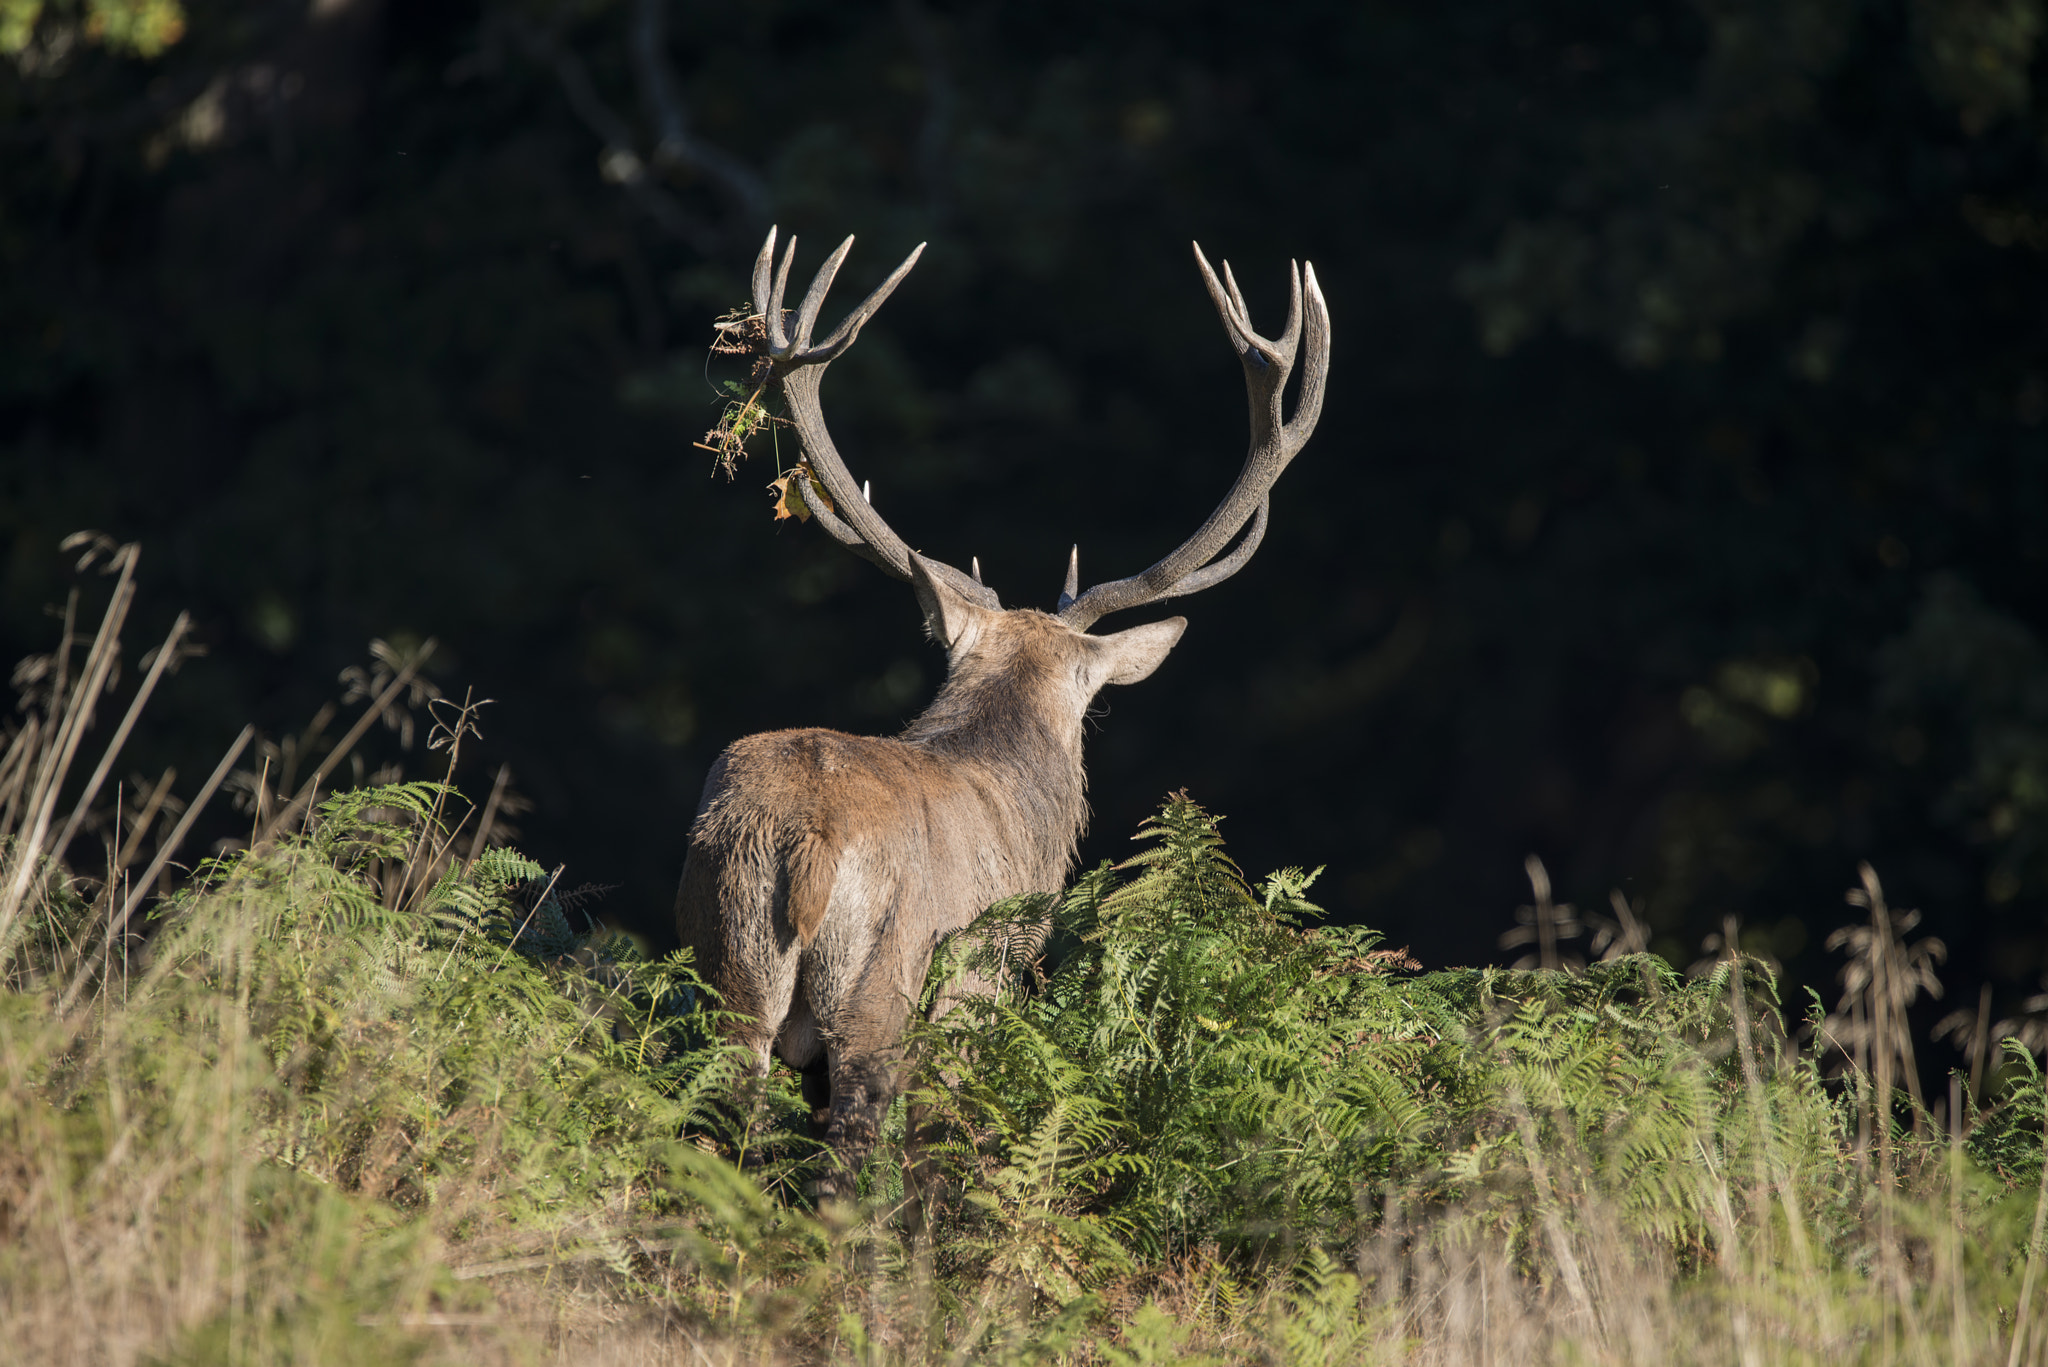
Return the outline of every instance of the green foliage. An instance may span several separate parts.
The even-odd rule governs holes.
[[[524,927],[550,900],[522,909],[509,895],[543,871],[511,851],[489,851],[468,867],[455,860],[410,908],[388,906],[393,875],[381,886],[365,875],[376,862],[402,859],[440,836],[433,822],[442,787],[413,782],[363,789],[329,798],[309,834],[213,864],[206,885],[172,905],[144,976],[125,1005],[117,1045],[135,1068],[174,1049],[217,1055],[238,1030],[263,1046],[259,1109],[266,1147],[292,1166],[339,1186],[407,1204],[429,1201],[450,1172],[467,1185],[490,1173],[514,1209],[544,1213],[649,1179],[685,1127],[719,1120],[716,1101],[735,1076],[735,1061],[718,1047],[686,1047],[678,997],[702,987],[680,957],[652,964],[590,954],[603,973],[547,953]],[[217,1016],[222,1001],[235,1003],[232,1019]]]
[[[9,976],[32,981],[61,971],[80,946],[92,938],[91,905],[61,868],[43,857],[32,877],[32,887],[25,901],[24,914],[11,926],[0,931],[0,965]],[[0,833],[0,867],[11,864],[21,846],[20,836]]]
[[[157,56],[183,36],[186,26],[185,8],[176,0],[76,0],[0,0],[0,54],[19,55],[37,38],[39,26],[47,38],[55,38],[60,45],[67,45],[70,37],[82,31],[84,38],[115,50],[147,58]]]
[[[1309,876],[1288,869],[1252,889],[1223,852],[1214,817],[1180,795],[1144,827],[1150,847],[1120,868],[1095,869],[1056,903],[1000,906],[970,934],[970,964],[993,976],[1020,918],[1051,911],[1053,961],[1036,980],[1012,970],[999,994],[969,1001],[924,1035],[931,1059],[923,1101],[953,1126],[947,1147],[973,1235],[950,1246],[961,1256],[1064,1297],[1146,1262],[1212,1243],[1259,1263],[1303,1245],[1339,1251],[1374,1228],[1389,1201],[1463,1210],[1530,1252],[1542,1213],[1559,1202],[1599,1198],[1627,1230],[1681,1254],[1711,1247],[1730,1174],[1783,1173],[1809,1197],[1833,1196],[1844,1179],[1842,1117],[1811,1068],[1789,1057],[1777,1036],[1769,979],[1753,961],[1726,961],[1690,980],[1652,956],[1633,956],[1574,974],[1470,970],[1406,976],[1366,929],[1307,928]],[[1736,1008],[1752,1015],[1754,1088],[1729,1043]]]
[[[1121,1343],[1104,1348],[1104,1358],[1115,1367],[1165,1367],[1169,1364],[1187,1364],[1191,1367],[1215,1367],[1221,1360],[1211,1355],[1189,1352],[1187,1343],[1192,1336],[1189,1328],[1175,1323],[1156,1303],[1146,1302],[1125,1326]]]
[[[1969,1138],[1969,1154],[1979,1165],[2017,1187],[2031,1186],[2039,1177],[2043,1165],[2044,1137],[2048,1132],[2048,1094],[2044,1094],[2044,1078],[2032,1054],[2016,1040],[2007,1040],[2005,1056],[2016,1064],[2007,1080],[2002,1095],[1973,1129]]]
[[[1185,798],[1172,801],[1145,828],[1153,845],[1126,865],[1140,874],[1127,882],[1106,866],[1085,876],[1054,908],[1055,942],[1067,949],[1037,992],[965,1006],[933,1039],[940,1069],[961,1069],[961,1083],[934,1100],[1000,1155],[983,1201],[1045,1212],[1055,1188],[1077,1198],[1106,1231],[1151,1256],[1212,1237],[1261,1240],[1297,1211],[1349,1205],[1350,1187],[1386,1164],[1414,1116],[1368,1083],[1344,1091],[1357,1105],[1330,1109],[1332,1065],[1372,1037],[1392,1071],[1416,1064],[1422,1041],[1451,1022],[1401,1012],[1378,975],[1351,971],[1370,962],[1374,933],[1356,929],[1305,931],[1297,923],[1315,910],[1301,896],[1311,879],[1291,871],[1268,880],[1256,896],[1222,851],[1213,820]]]

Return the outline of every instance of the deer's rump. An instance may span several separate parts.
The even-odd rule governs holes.
[[[814,1060],[822,1046],[864,1052],[893,1048],[924,978],[933,945],[998,899],[1037,887],[1046,877],[1035,860],[1007,847],[1001,784],[902,741],[809,729],[756,735],[734,743],[713,767],[693,826],[677,906],[678,931],[725,1010],[754,1018],[731,1032],[765,1058],[771,1046],[798,1068]]]

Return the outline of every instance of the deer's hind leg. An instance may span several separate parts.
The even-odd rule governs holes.
[[[813,948],[856,967],[849,975],[806,972],[805,981],[812,988],[812,1004],[824,1028],[829,1088],[823,1138],[831,1154],[816,1187],[819,1197],[853,1198],[859,1178],[880,1138],[882,1124],[892,1103],[901,1092],[909,1069],[903,1040],[913,995],[920,984],[906,981],[907,964],[887,930],[877,937],[868,926],[837,944],[828,934]]]
[[[756,1142],[766,1123],[765,1082],[797,992],[801,953],[783,912],[787,897],[786,881],[769,851],[739,840],[726,847],[714,842],[694,844],[686,861],[677,903],[677,925],[682,939],[693,951],[699,973],[717,994],[720,1038],[745,1050],[752,1081],[737,1098],[739,1126],[749,1161],[758,1157]]]
[[[882,1124],[893,1101],[902,1090],[906,1069],[904,1050],[899,1046],[860,1050],[834,1047],[829,1062],[829,1102],[824,1137],[831,1157],[815,1188],[819,1196],[849,1199],[857,1194],[859,1178],[880,1138]]]
[[[741,1090],[743,1165],[751,1167],[764,1160],[763,1141],[767,1138],[771,1120],[768,1102],[768,1077],[778,1053],[778,1041],[788,1034],[786,1027],[797,990],[799,963],[797,953],[792,952],[766,962],[753,964],[754,972],[745,976],[727,975],[715,985],[724,995],[729,982],[736,990],[730,998],[747,1004],[737,1009],[734,1020],[727,1026],[724,1038],[747,1049],[750,1078]]]

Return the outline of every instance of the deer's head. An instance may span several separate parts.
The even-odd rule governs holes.
[[[1196,263],[1243,366],[1251,417],[1251,445],[1237,480],[1204,524],[1179,547],[1139,574],[1079,589],[1078,546],[1071,552],[1054,612],[1003,607],[973,559],[968,573],[912,551],[874,510],[865,486],[857,484],[838,453],[823,418],[818,395],[825,368],[843,352],[917,262],[923,243],[821,343],[811,340],[825,297],[854,240],[850,235],[818,270],[788,331],[783,302],[797,244],[793,235],[777,264],[775,228],[771,228],[755,264],[752,295],[764,325],[762,348],[780,385],[814,479],[830,500],[808,499],[814,517],[834,539],[915,589],[931,636],[948,651],[948,682],[933,711],[981,682],[1027,692],[1077,720],[1102,686],[1140,682],[1156,668],[1186,628],[1181,616],[1103,636],[1088,631],[1104,615],[1198,592],[1234,575],[1254,555],[1267,529],[1271,487],[1308,439],[1320,415],[1329,362],[1330,320],[1312,266],[1291,267],[1288,322],[1277,342],[1256,334],[1227,261],[1220,280],[1196,245]],[[1305,342],[1305,362],[1295,415],[1284,419],[1281,396]]]

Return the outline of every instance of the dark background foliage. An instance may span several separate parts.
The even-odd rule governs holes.
[[[770,220],[803,236],[803,273],[845,232],[860,234],[839,306],[927,238],[925,259],[825,386],[842,447],[897,530],[942,559],[978,556],[1006,602],[1050,606],[1070,541],[1093,579],[1137,571],[1193,529],[1235,473],[1245,429],[1236,371],[1187,254],[1189,237],[1234,261],[1259,323],[1278,327],[1286,259],[1313,258],[1336,320],[1332,389],[1319,434],[1276,491],[1271,537],[1245,574],[1188,604],[1189,635],[1152,681],[1113,694],[1089,749],[1096,819],[1084,856],[1116,856],[1162,792],[1184,786],[1218,812],[1246,867],[1328,863],[1320,900],[1438,964],[1491,958],[1536,851],[1582,908],[1620,887],[1644,904],[1660,950],[1682,966],[1728,914],[1807,983],[1832,978],[1820,943],[1862,858],[1955,949],[1955,983],[1990,980],[2016,1002],[2048,964],[2048,661],[2041,642],[2048,388],[2048,124],[2039,0],[1695,0],[1691,3],[833,4],[194,2],[178,41],[143,57],[82,9],[9,0],[0,19],[27,14],[0,85],[0,648],[47,650],[66,571],[55,544],[81,526],[144,543],[138,643],[189,606],[211,651],[172,680],[134,767],[178,764],[188,792],[245,719],[276,736],[303,725],[371,638],[441,640],[432,676],[491,696],[473,790],[505,759],[532,803],[522,844],[616,889],[608,913],[660,940],[697,786],[717,749],[747,731],[800,724],[887,731],[918,710],[941,672],[907,592],[805,527],[769,524],[765,456],[728,486],[692,442],[716,414],[704,347]]]

